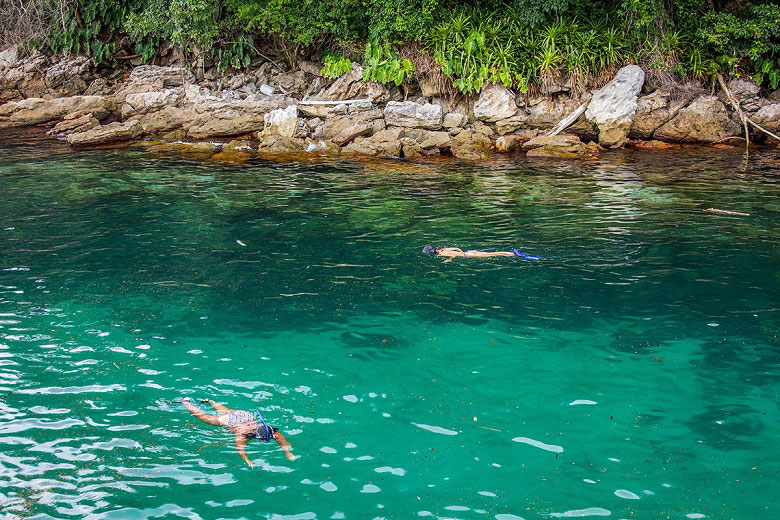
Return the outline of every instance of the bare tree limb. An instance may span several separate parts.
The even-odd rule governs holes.
[[[570,126],[584,113],[590,101],[586,101],[588,102],[583,103],[568,116],[563,119],[556,124],[547,134],[547,136],[554,136],[556,135]]]
[[[748,124],[767,135],[772,137],[780,141],[780,137],[762,127],[750,119],[742,110],[738,101],[730,90],[726,85],[722,76],[718,72],[717,77],[718,81],[721,87],[726,94],[733,107],[734,107],[741,119],[744,125],[745,137],[747,144],[749,144],[748,128]]]

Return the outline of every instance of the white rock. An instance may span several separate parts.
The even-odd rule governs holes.
[[[122,108],[122,115],[123,119],[127,119],[133,116],[159,110],[167,106],[175,104],[179,94],[178,90],[170,89],[166,89],[162,91],[128,94],[125,98],[125,102]]]
[[[389,101],[384,110],[384,115],[387,125],[414,128],[439,129],[442,124],[443,114],[441,105],[431,104],[421,104],[409,101],[405,102]]]
[[[467,120],[467,115],[457,112],[452,112],[445,115],[443,121],[442,126],[445,128],[459,128],[464,126]]]
[[[632,121],[637,109],[637,98],[644,81],[644,72],[639,66],[629,65],[620,69],[612,80],[604,87],[595,93],[585,113],[587,120],[596,124],[599,130],[599,143],[605,146],[622,146],[626,141]]]
[[[277,135],[285,137],[293,137],[297,130],[298,125],[297,116],[297,105],[291,105],[286,108],[273,110],[264,116],[264,135]]]
[[[482,89],[479,97],[474,106],[474,116],[479,120],[493,122],[508,118],[515,114],[518,108],[516,104],[514,93],[502,85],[498,84],[492,84]]]

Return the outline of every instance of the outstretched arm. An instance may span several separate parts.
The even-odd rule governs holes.
[[[243,460],[251,467],[249,468],[254,468],[254,464],[251,461],[246,454],[245,448],[248,440],[245,436],[236,435],[235,439],[235,443],[238,453]]]
[[[292,451],[292,445],[289,443],[281,432],[278,431],[274,433],[274,438],[278,443],[280,445],[281,449],[285,451],[285,455],[288,460],[293,461],[296,459],[296,456],[292,454],[291,449]]]

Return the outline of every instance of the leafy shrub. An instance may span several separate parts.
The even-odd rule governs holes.
[[[776,88],[780,79],[780,15],[780,6],[775,4],[751,5],[735,13],[710,12],[705,15],[703,27],[698,30],[697,35],[713,56],[719,71],[731,74],[748,73],[753,75],[756,82],[760,84],[766,79],[772,88]]]
[[[415,68],[409,59],[401,59],[389,44],[380,45],[375,42],[369,42],[366,47],[364,60],[363,77],[364,81],[375,81],[381,83],[393,83],[398,86],[411,76],[415,70]]]
[[[332,79],[351,72],[352,68],[352,64],[351,60],[342,55],[329,54],[324,57],[324,65],[321,70],[321,74],[326,77]]]

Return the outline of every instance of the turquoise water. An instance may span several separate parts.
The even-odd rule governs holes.
[[[706,149],[650,153],[614,152],[593,163],[511,160],[474,166],[447,162],[418,166],[347,163],[275,164],[256,160],[239,167],[152,154],[141,148],[72,152],[64,146],[17,134],[2,141],[0,160],[0,511],[4,518],[290,518],[485,518],[503,520],[586,516],[620,518],[774,518],[780,511],[774,498],[780,491],[780,240],[780,163],[775,151],[755,152],[746,171],[740,152]],[[289,463],[277,446],[250,442],[253,471],[238,458],[229,432],[198,422],[171,400],[183,396],[214,399],[235,408],[257,408],[292,441],[297,460]],[[519,249],[544,258],[537,262],[502,259],[445,262],[419,254],[426,243],[476,249]],[[707,214],[709,206],[751,213],[749,217]]]

